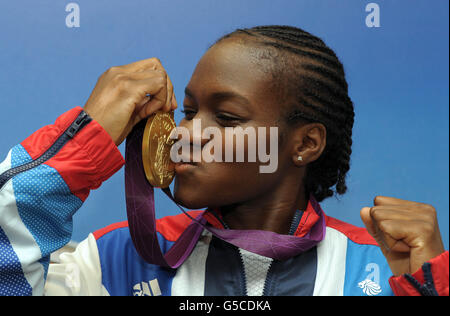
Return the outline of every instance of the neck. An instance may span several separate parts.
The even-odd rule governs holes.
[[[271,231],[280,234],[288,234],[296,209],[305,210],[307,206],[309,199],[306,195],[303,185],[296,180],[297,184],[292,181],[282,181],[276,188],[270,192],[265,192],[253,200],[221,207],[220,210],[224,220],[231,229],[242,230],[260,230]]]

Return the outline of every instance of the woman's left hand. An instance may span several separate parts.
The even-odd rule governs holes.
[[[377,242],[387,260],[394,275],[397,276],[407,273],[414,273],[426,262],[444,252],[444,248],[439,229],[437,220],[436,211],[433,206],[427,204],[398,199],[393,197],[377,196],[374,200],[374,207],[364,207],[360,213],[363,221],[369,232]]]

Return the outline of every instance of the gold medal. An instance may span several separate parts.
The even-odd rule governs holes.
[[[176,126],[173,116],[174,112],[166,113],[158,111],[148,118],[143,135],[142,152],[143,165],[146,176],[152,186],[160,188],[167,188],[171,183],[175,175],[174,168],[174,163],[171,161],[170,154],[171,147],[175,141],[170,138],[171,133]]]

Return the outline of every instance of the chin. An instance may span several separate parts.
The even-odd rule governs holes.
[[[190,210],[194,210],[207,208],[208,206],[203,203],[200,203],[199,201],[191,199],[185,199],[175,194],[174,197],[176,202],[183,207]]]
[[[176,180],[174,188],[174,198],[177,203],[186,208],[191,209],[201,209],[209,207],[208,203],[209,201],[205,198],[205,194],[198,187],[188,186],[181,186]]]

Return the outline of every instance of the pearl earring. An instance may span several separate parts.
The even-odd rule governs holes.
[[[303,160],[302,156],[298,156],[298,161],[303,161]]]

